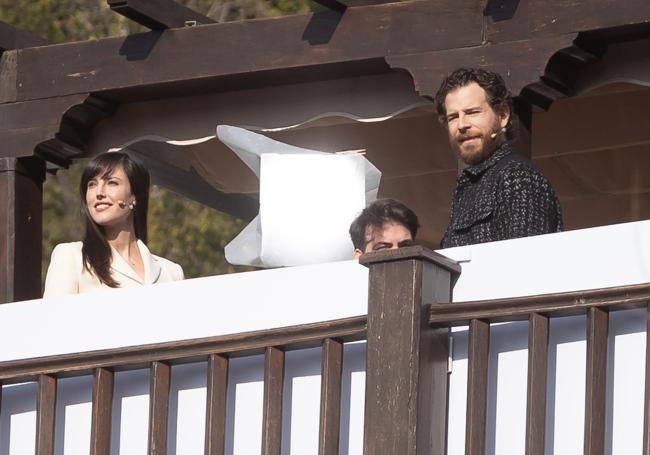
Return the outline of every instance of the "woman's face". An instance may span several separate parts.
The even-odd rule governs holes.
[[[128,228],[132,221],[132,216],[133,210],[128,206],[136,203],[135,198],[132,194],[129,180],[122,166],[118,164],[111,173],[103,176],[100,174],[94,177],[88,182],[86,190],[86,202],[89,213],[94,222],[101,226],[108,227],[123,227]]]

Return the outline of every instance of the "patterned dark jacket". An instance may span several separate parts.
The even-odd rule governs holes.
[[[492,156],[481,163],[465,168],[459,176],[453,198],[450,223],[441,242],[441,247],[445,248],[522,237],[562,231],[562,216],[559,202],[548,180],[526,159],[512,152],[511,146],[506,142],[498,148]]]

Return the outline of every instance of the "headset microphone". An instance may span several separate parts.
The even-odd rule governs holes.
[[[124,209],[125,207],[126,209],[126,205],[124,201],[122,200],[118,200],[117,202],[120,208]]]
[[[505,133],[506,132],[506,128],[504,127],[493,131],[490,135],[491,140],[492,139],[496,139],[500,131],[501,132]]]

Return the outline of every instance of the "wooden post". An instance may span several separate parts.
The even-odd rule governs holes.
[[[460,272],[458,264],[421,246],[363,255],[360,262],[370,267],[368,310],[365,412],[364,437],[364,454],[441,455],[445,454],[448,381],[448,328],[432,329],[428,323],[428,304],[450,302],[453,283]]]
[[[42,219],[42,187],[45,175],[45,164],[41,159],[33,158],[0,158],[0,303],[39,298],[41,294]]]

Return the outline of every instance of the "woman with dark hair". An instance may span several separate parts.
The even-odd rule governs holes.
[[[136,286],[160,282],[183,280],[183,272],[181,266],[163,258],[151,254],[146,246],[147,236],[147,216],[150,178],[147,169],[124,153],[112,152],[98,155],[89,162],[83,172],[80,184],[80,197],[86,221],[86,231],[83,241],[59,244],[53,250],[45,284],[44,297],[87,292],[100,289]]]

